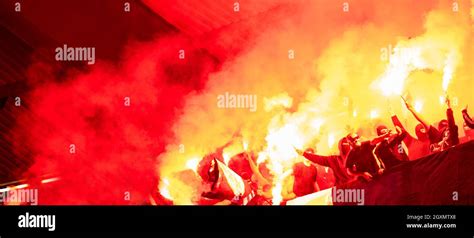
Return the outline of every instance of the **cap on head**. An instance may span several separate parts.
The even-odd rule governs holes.
[[[356,133],[351,133],[349,134],[345,137],[350,143],[354,143],[361,137]]]
[[[424,140],[428,138],[426,128],[422,125],[424,124],[419,123],[415,128],[415,132],[417,136],[418,139],[420,140]]]
[[[344,137],[340,139],[338,145],[340,153],[340,155],[344,156],[348,154],[351,148],[351,146],[348,138],[346,137]]]
[[[448,126],[448,121],[445,119],[443,119],[439,121],[438,126],[438,130],[440,131],[444,131]]]
[[[387,133],[388,131],[388,130],[387,126],[383,125],[379,125],[378,127],[377,125],[376,131],[378,136],[380,136]]]

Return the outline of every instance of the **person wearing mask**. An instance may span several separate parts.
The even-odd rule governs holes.
[[[359,135],[354,133],[347,136],[351,149],[347,155],[346,166],[345,165],[348,174],[362,178],[366,181],[371,181],[374,177],[382,174],[384,170],[384,165],[382,161],[374,155],[374,151],[377,144],[378,144],[390,136],[390,133],[387,133],[372,139],[373,140],[362,141]]]
[[[431,144],[431,150],[434,152],[443,151],[455,145],[459,144],[459,140],[458,127],[455,123],[453,112],[450,101],[449,97],[446,97],[446,101],[447,107],[446,114],[447,118],[440,121],[438,125],[438,130],[440,133],[440,137],[438,141]]]
[[[406,136],[405,142],[408,148],[409,156],[411,160],[414,160],[424,156],[428,155],[433,152],[433,145],[441,141],[442,139],[442,135],[440,131],[429,123],[423,116],[414,109],[413,105],[407,101],[402,97],[405,103],[405,106],[420,124],[417,125],[416,130],[418,141],[411,139],[414,138],[410,136]],[[393,123],[401,128],[406,131],[401,124],[396,116],[392,118]],[[450,110],[452,115],[452,110],[449,109],[449,110],[447,111],[448,115]],[[439,123],[440,125],[444,123]]]
[[[396,166],[400,164],[404,161],[408,161],[408,157],[403,147],[402,143],[403,139],[406,135],[399,127],[396,127],[396,132],[394,133],[390,130],[384,125],[379,125],[376,130],[378,137],[388,133],[390,134],[390,137],[385,138],[384,140],[377,144],[374,150],[374,155],[382,161],[385,167],[385,169],[389,169]]]
[[[346,137],[340,139],[338,145],[339,151],[339,155],[335,155],[325,156],[316,154],[313,149],[306,149],[304,152],[300,150],[295,149],[298,153],[307,159],[312,162],[332,169],[335,179],[335,185],[338,186],[348,183],[354,180],[356,178],[348,173],[345,167],[348,153],[351,149],[350,143]]]
[[[415,133],[416,137],[412,136],[405,128],[400,121],[396,115],[392,115],[391,119],[394,126],[401,128],[401,129],[405,135],[403,138],[403,141],[407,148],[408,152],[408,156],[409,160],[415,160],[428,155],[431,153],[430,146],[430,142],[428,133],[425,127],[420,122],[415,128]]]
[[[468,108],[467,104],[466,106],[462,111],[462,115],[466,126],[472,129],[474,129],[474,121],[469,115],[467,110]]]

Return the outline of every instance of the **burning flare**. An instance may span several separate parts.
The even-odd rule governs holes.
[[[282,39],[293,43],[299,39],[290,37],[285,30],[280,31],[276,28],[269,33],[264,31],[255,43],[256,47],[250,49],[244,54],[236,57],[235,64],[229,63],[222,71],[215,74],[203,93],[189,97],[182,116],[176,123],[176,143],[189,144],[193,154],[202,157],[211,153],[234,131],[239,130],[246,136],[241,142],[234,138],[232,144],[223,149],[224,160],[227,165],[233,156],[244,151],[251,151],[258,155],[257,165],[265,164],[272,176],[272,203],[277,206],[284,198],[285,180],[299,156],[295,150],[316,145],[317,150],[323,154],[335,152],[336,143],[340,135],[358,130],[373,132],[373,123],[375,119],[388,123],[390,119],[383,116],[385,100],[380,100],[380,94],[389,97],[403,95],[405,90],[413,92],[418,91],[424,87],[418,87],[410,80],[439,80],[435,74],[443,71],[443,89],[446,90],[452,79],[453,73],[460,59],[466,32],[450,14],[439,10],[427,12],[424,28],[420,25],[408,32],[404,30],[407,26],[400,26],[396,29],[388,28],[385,35],[379,33],[386,28],[369,27],[341,30],[341,37],[330,39],[327,48],[315,49],[311,44],[301,50],[302,62],[316,62],[312,65],[308,64],[298,65],[297,60],[288,65],[288,58],[281,61],[273,54],[275,46],[267,43],[272,39]],[[230,87],[234,91],[250,91],[261,92],[263,109],[251,114],[228,110],[217,110],[207,105],[216,105],[208,99],[214,99],[216,94],[228,91]],[[194,171],[199,160],[186,155],[177,155],[170,149],[159,157],[163,164],[159,171],[167,177],[185,167]],[[374,58],[371,52],[379,52],[373,45],[384,44],[393,40],[392,35],[408,36],[412,32],[417,32],[417,36],[399,40],[390,55],[390,62],[369,61]],[[416,95],[419,99],[413,103],[416,111],[431,110],[430,96],[436,100],[439,92],[432,92],[432,95]],[[343,53],[357,51],[356,57],[340,57]],[[271,72],[255,65],[274,65]],[[361,36],[369,36],[370,42],[361,44]],[[371,85],[375,86],[375,94],[366,90]],[[341,98],[350,98],[347,104],[340,103]],[[175,192],[175,204],[183,204],[176,201],[179,192]],[[316,55],[307,52],[321,52]],[[166,192],[166,186],[159,191]],[[405,105],[400,105],[400,111]]]
[[[170,193],[169,189],[170,183],[168,179],[167,178],[163,178],[159,186],[159,190],[161,195],[166,198],[170,200],[173,200],[173,198]]]
[[[414,104],[414,107],[415,111],[420,113],[422,111],[423,107],[423,102],[420,100],[416,100]]]
[[[448,56],[446,60],[446,63],[443,72],[443,76],[442,87],[444,92],[447,92],[448,87],[453,76],[454,71],[455,57],[454,51],[451,51]]]
[[[191,158],[193,159],[189,159],[186,163],[186,166],[187,168],[193,170],[196,174],[197,170],[197,169],[199,162],[200,159],[198,158]]]

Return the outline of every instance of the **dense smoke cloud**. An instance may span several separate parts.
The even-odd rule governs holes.
[[[203,93],[187,97],[184,113],[175,124],[174,128],[177,139],[159,159],[164,162],[159,171],[165,176],[173,176],[173,172],[186,168],[184,163],[192,158],[201,157],[226,143],[237,130],[244,139],[234,139],[236,145],[248,140],[250,150],[270,152],[267,159],[284,161],[281,165],[288,168],[296,156],[291,150],[292,146],[315,147],[322,153],[334,153],[338,151],[334,142],[349,132],[356,131],[367,137],[373,136],[376,124],[383,123],[391,126],[389,108],[393,109],[409,126],[411,132],[415,123],[403,108],[399,96],[385,97],[380,89],[374,86],[387,68],[388,60],[381,59],[384,49],[391,56],[393,48],[400,44],[417,45],[423,49],[423,59],[427,60],[426,70],[413,71],[408,78],[403,92],[414,99],[423,98],[424,107],[423,112],[433,124],[444,116],[444,107],[438,104],[438,97],[444,94],[441,87],[443,63],[449,49],[454,49],[458,62],[450,90],[460,103],[472,102],[471,94],[457,85],[471,85],[468,56],[469,16],[464,5],[464,11],[453,12],[450,3],[431,1],[414,4],[408,1],[398,1],[388,8],[385,2],[359,1],[351,3],[349,13],[342,13],[342,4],[328,4],[316,1],[302,1],[291,4],[291,13],[273,17],[285,21],[275,21],[259,34],[253,47],[233,60],[226,63],[221,71],[211,75]],[[216,107],[216,97],[227,92],[258,95],[258,110],[254,113],[244,109],[224,109]],[[192,188],[178,187],[174,195],[187,194]],[[185,153],[180,153],[176,147],[180,144],[185,146]],[[269,110],[268,101],[279,105]],[[294,59],[289,59],[289,49],[294,51]],[[186,200],[174,199],[178,203],[190,203]],[[434,86],[434,90],[425,90]],[[460,122],[460,115],[455,115]]]
[[[43,203],[111,203],[115,204],[128,203],[122,199],[125,191],[131,191],[132,202],[144,201],[148,193],[156,187],[156,178],[166,178],[171,185],[169,191],[177,204],[188,204],[199,191],[198,181],[173,179],[180,171],[185,170],[190,159],[198,159],[231,141],[238,151],[246,142],[250,151],[271,153],[290,164],[295,159],[290,147],[316,147],[320,153],[337,153],[334,141],[351,131],[358,131],[369,138],[374,132],[374,125],[384,122],[389,125],[389,104],[403,119],[408,115],[401,106],[399,97],[385,97],[374,84],[383,75],[388,63],[380,58],[383,50],[402,44],[416,44],[426,48],[427,59],[437,58],[430,71],[414,71],[406,80],[404,92],[424,100],[423,112],[433,124],[443,116],[443,107],[439,105],[438,98],[442,93],[442,67],[438,58],[446,56],[446,47],[454,46],[457,61],[449,91],[458,98],[459,104],[474,103],[468,85],[472,85],[472,51],[468,40],[472,33],[467,1],[461,3],[459,12],[453,12],[450,1],[378,1],[349,1],[349,12],[343,12],[343,1],[322,1],[282,1],[278,8],[232,26],[214,31],[207,40],[205,36],[198,43],[179,36],[167,37],[149,43],[130,46],[119,65],[100,62],[89,72],[68,77],[65,82],[41,84],[31,95],[31,109],[40,120],[27,128],[18,128],[20,140],[33,151],[34,163],[29,172],[34,174],[61,173],[66,185],[53,194],[42,194]],[[218,106],[218,97],[227,94],[257,96],[256,112],[245,108],[223,108]],[[248,37],[237,51],[233,44],[232,53],[214,52],[231,39],[240,38],[243,31]],[[183,48],[190,52],[185,64],[177,59],[177,52]],[[215,60],[206,54],[207,50],[221,56],[222,64],[217,69]],[[69,155],[69,146],[72,142],[77,148],[77,154]],[[127,95],[131,100],[131,107],[124,107],[123,102]],[[411,131],[415,122],[408,116],[406,121]]]
[[[148,201],[148,195],[156,185],[156,155],[160,153],[169,139],[173,136],[170,129],[187,92],[201,89],[208,73],[216,67],[216,61],[201,48],[182,36],[175,35],[161,38],[151,43],[131,43],[124,54],[124,60],[119,63],[98,62],[88,72],[72,71],[61,77],[58,71],[59,66],[40,61],[34,62],[29,71],[30,84],[35,87],[25,100],[31,112],[20,115],[15,130],[17,150],[28,147],[32,153],[33,163],[26,175],[34,177],[47,175],[60,177],[59,186],[52,190],[41,190],[39,204],[133,204]],[[183,48],[187,49],[187,57],[193,64],[179,60],[177,52]],[[25,124],[30,121],[35,121],[32,125]]]

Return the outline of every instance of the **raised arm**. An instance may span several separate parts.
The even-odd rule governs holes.
[[[415,139],[404,127],[396,115],[392,115],[391,120],[392,118],[392,122],[395,127],[399,127],[401,130],[403,135],[402,139],[404,143],[408,146],[410,146],[414,139]]]
[[[426,119],[424,119],[424,118],[421,114],[417,112],[411,104],[407,102],[405,102],[405,104],[407,108],[417,120],[418,121],[424,126],[426,130],[428,130],[430,126],[430,125]]]
[[[460,143],[459,142],[458,128],[455,123],[455,121],[452,108],[451,107],[451,103],[449,97],[446,97],[446,103],[448,107],[446,112],[450,134],[450,138],[452,145],[456,145]]]
[[[399,119],[396,115],[392,115],[391,118],[392,122],[394,126],[397,126],[404,131],[406,131],[406,130],[402,124]]]
[[[462,111],[462,115],[464,120],[466,124],[469,128],[474,129],[474,121],[469,115],[467,111],[467,105]]]
[[[448,107],[446,112],[448,123],[448,125],[455,125],[455,122],[452,109],[451,107],[451,103],[449,97],[447,97],[446,100],[447,107]]]
[[[390,137],[390,133],[385,133],[387,134],[384,134],[380,136],[374,138],[370,140],[370,144],[373,145],[375,145],[381,142],[385,139],[389,137]]]
[[[452,109],[448,107],[447,111],[448,125],[450,133],[449,137],[452,144],[452,146],[459,144],[459,137],[458,128],[455,122]]]
[[[265,185],[270,184],[271,186],[271,182],[268,181],[260,172],[256,164],[251,157],[247,155],[246,157],[249,163],[251,169],[254,174],[255,174],[259,184]]]
[[[334,155],[330,156],[324,156],[315,154],[307,150],[308,151],[303,152],[302,155],[303,156],[307,159],[314,163],[324,166],[328,167],[329,165],[329,160],[337,159],[338,156]]]
[[[407,137],[407,132],[401,129],[400,127],[396,126],[396,134],[392,134],[389,139],[388,144],[389,142],[389,146],[393,146],[399,144],[403,141],[404,141],[405,137]]]

